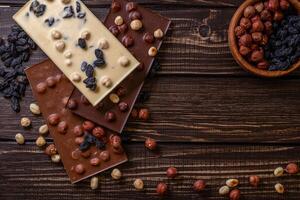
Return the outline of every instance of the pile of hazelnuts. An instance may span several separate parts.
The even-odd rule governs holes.
[[[264,47],[268,42],[271,35],[273,31],[273,22],[280,22],[284,17],[283,11],[288,10],[291,4],[286,0],[268,0],[266,1],[261,1],[249,6],[244,9],[243,16],[240,20],[239,25],[235,29],[235,35],[238,39],[238,43],[239,53],[250,63],[256,66],[257,68],[267,70],[270,65],[268,61],[265,58],[264,51]]]

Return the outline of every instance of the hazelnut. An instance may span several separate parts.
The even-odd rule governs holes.
[[[91,179],[90,186],[92,190],[94,190],[98,188],[99,186],[99,178],[97,177],[92,177]]]
[[[117,168],[113,169],[113,171],[111,172],[111,176],[114,180],[118,180],[121,179],[122,175],[121,171],[118,169]]]
[[[51,76],[46,79],[47,86],[51,88],[55,87],[56,83],[56,78]]]
[[[114,21],[115,24],[119,26],[123,24],[124,22],[123,18],[121,16],[117,16]]]
[[[299,172],[299,168],[297,164],[295,163],[290,163],[286,166],[285,171],[289,174],[297,174]]]
[[[283,194],[285,190],[283,185],[279,183],[277,183],[274,187],[277,193],[282,194]]]
[[[101,160],[106,161],[108,161],[110,159],[110,155],[108,151],[102,151],[99,156]]]
[[[262,33],[260,32],[253,32],[251,35],[254,42],[260,43],[258,42],[262,41],[263,37]]]
[[[121,146],[121,138],[119,136],[115,135],[111,137],[111,141],[112,147],[117,149],[118,148]]]
[[[119,26],[118,25],[118,29],[121,33],[125,33],[126,32],[128,28],[127,24],[123,23],[125,24],[123,24]]]
[[[90,164],[93,166],[98,166],[100,163],[100,159],[96,157],[94,159],[93,157],[90,161]]]
[[[91,156],[91,152],[89,148],[88,150],[82,151],[81,150],[80,155],[84,158],[89,158]]]
[[[71,75],[71,80],[75,82],[77,82],[81,81],[81,77],[79,73],[75,72],[74,71]]]
[[[158,39],[160,39],[164,37],[164,34],[162,30],[160,29],[158,29],[154,31],[154,37]]]
[[[130,62],[130,60],[125,56],[123,56],[118,59],[118,64],[119,64],[124,67],[128,66]]]
[[[264,6],[263,2],[259,2],[254,5],[255,9],[258,13],[262,12],[263,8],[264,10]]]
[[[75,139],[75,143],[78,145],[82,144],[84,141],[84,137],[76,137]]]
[[[252,25],[250,19],[246,18],[241,18],[240,22],[240,26],[247,30],[252,27],[250,26]]]
[[[113,12],[116,12],[120,11],[121,7],[121,4],[118,2],[113,2],[111,6],[111,8]]]
[[[67,58],[71,58],[72,57],[72,53],[70,51],[66,51],[64,54],[64,57]]]
[[[253,17],[254,16],[256,11],[254,7],[255,6],[249,6],[245,8],[244,13],[244,17],[249,18]]]
[[[286,0],[280,0],[280,8],[283,10],[287,10],[290,6],[289,2]]]
[[[72,159],[76,160],[80,159],[81,155],[81,153],[80,149],[75,149],[75,150],[71,152],[71,155]]]
[[[21,121],[20,122],[22,127],[27,128],[31,126],[31,120],[29,118],[25,117],[21,118]]]
[[[251,22],[253,23],[258,20],[262,20],[261,19],[259,15],[255,15],[255,16],[251,18]]]
[[[138,113],[139,119],[140,119],[145,121],[149,119],[150,115],[149,109],[145,108],[139,110],[139,115]]]
[[[240,46],[240,47],[239,51],[242,56],[244,56],[248,55],[251,51],[251,49],[248,49],[250,48],[244,46]]]
[[[284,17],[283,13],[280,11],[276,11],[274,15],[274,19],[273,17],[274,21],[278,21],[277,22],[282,20]]]
[[[284,172],[284,169],[281,167],[277,167],[274,171],[274,175],[277,177],[279,177],[283,176]]]
[[[127,103],[123,102],[120,102],[118,105],[120,111],[122,112],[126,112],[127,111],[129,107]]]
[[[74,167],[76,168],[74,169],[77,174],[83,174],[85,172],[85,168],[84,168],[83,164],[78,164]]]
[[[154,36],[152,35],[154,34],[152,34],[148,32],[144,34],[143,39],[145,42],[150,44],[154,42],[155,40]]]
[[[136,31],[140,30],[143,26],[143,25],[141,21],[142,20],[136,19],[134,20],[130,23],[130,25],[131,29]]]
[[[266,10],[263,10],[260,14],[261,20],[264,21],[271,21],[272,20],[272,16],[270,12],[269,11],[265,9]]]
[[[103,76],[100,81],[103,86],[107,87],[111,87],[112,86],[112,82],[110,78],[106,76]]]
[[[168,189],[167,185],[165,183],[161,182],[160,184],[159,182],[156,188],[156,191],[158,195],[162,196],[166,194]]]
[[[89,121],[84,121],[82,125],[83,130],[88,131],[92,131],[94,129],[95,125],[93,122]]]
[[[150,150],[155,150],[157,148],[157,144],[156,140],[155,140],[151,138],[147,138],[145,142],[145,147],[149,149]]]
[[[138,179],[135,180],[133,184],[133,185],[136,189],[137,190],[139,191],[144,189],[144,185],[143,180],[138,178]]]
[[[169,167],[166,172],[167,177],[170,178],[175,178],[177,175],[177,169],[174,167]]]
[[[257,187],[260,181],[260,178],[257,176],[254,175],[249,177],[249,182],[251,186],[256,187]]]
[[[109,31],[115,36],[116,36],[120,33],[118,27],[119,26],[113,25],[110,27],[109,26]]]
[[[67,122],[63,121],[59,122],[59,123],[57,127],[58,132],[62,134],[66,134],[67,132],[68,126]]]
[[[58,40],[55,44],[56,49],[60,52],[64,51],[65,47],[65,42],[61,40],[59,42]]]
[[[42,94],[43,92],[44,94],[47,89],[47,84],[43,82],[42,82],[38,84],[37,84],[36,88],[37,92],[41,94]]]
[[[239,189],[236,189],[232,190],[229,194],[229,196],[230,200],[239,200],[240,198],[240,190]]]
[[[269,0],[268,5],[268,9],[271,11],[276,12],[279,8],[280,4],[279,6],[279,0]]]
[[[33,114],[38,115],[42,114],[41,113],[40,109],[38,105],[34,103],[31,103],[30,106],[30,110]]]
[[[118,95],[114,93],[111,93],[109,96],[110,101],[115,104],[119,103],[120,99]]]
[[[243,27],[239,26],[238,25],[235,29],[235,34],[238,38],[239,37],[245,34],[246,32],[246,31]]]
[[[226,195],[230,192],[230,188],[227,186],[222,186],[219,190],[219,194],[222,195]]]
[[[239,180],[237,179],[229,179],[226,181],[226,185],[231,188],[238,186],[239,182]]]
[[[262,61],[257,64],[257,68],[266,70],[269,66],[269,63],[266,61],[264,60]]]
[[[88,31],[86,30],[81,33],[81,38],[87,40],[89,40],[91,36],[91,33]]]
[[[134,44],[134,40],[133,37],[129,36],[130,35],[125,35],[122,39],[122,43],[123,43],[125,47],[129,47],[133,45]]]
[[[142,16],[140,12],[136,11],[133,11],[129,13],[129,18],[132,20],[138,19],[141,20],[142,18]]]
[[[54,29],[51,33],[52,38],[56,40],[59,39],[61,39],[62,35],[59,31],[55,30]]]
[[[109,48],[109,44],[107,40],[104,38],[100,38],[98,42],[98,47],[101,49],[108,49]]]
[[[59,154],[54,154],[56,155],[52,155],[51,158],[52,162],[57,163],[59,163],[61,160],[61,158]]]
[[[49,156],[51,156],[57,154],[57,150],[54,144],[50,144],[50,146],[49,144],[45,150],[45,154]]]
[[[73,132],[75,135],[75,136],[79,137],[83,135],[84,134],[83,129],[81,125],[78,125],[73,128]]]
[[[47,120],[49,124],[54,126],[58,124],[60,120],[60,118],[58,114],[52,114],[50,115],[49,115]]]
[[[150,47],[148,51],[148,55],[152,57],[156,56],[158,52],[158,51],[156,47]]]
[[[246,34],[242,36],[241,37],[239,40],[239,45],[241,46],[250,47],[252,43],[252,38],[250,34]]]
[[[105,115],[105,117],[106,121],[111,122],[115,121],[116,120],[116,116],[114,112],[108,111],[110,112],[106,112]]]
[[[77,108],[77,104],[76,100],[72,99],[68,99],[70,100],[67,102],[67,107],[71,110],[73,110]]]
[[[260,50],[256,50],[252,52],[251,57],[251,61],[254,62],[258,62],[262,60],[263,60],[264,56],[263,52],[259,51]]]
[[[255,21],[252,25],[252,31],[255,32],[262,32],[264,29],[264,25],[261,20],[259,20]]]
[[[20,133],[19,133],[15,135],[15,139],[17,143],[21,145],[25,143],[25,139],[23,135]]]
[[[101,127],[97,126],[99,127],[95,127],[92,132],[93,136],[94,136],[99,139],[102,139],[105,135],[105,130]]]
[[[46,143],[46,141],[44,137],[40,136],[36,139],[36,145],[39,147],[43,147]]]
[[[196,192],[200,192],[204,190],[206,186],[206,184],[204,180],[198,180],[194,182],[193,187],[193,188]]]
[[[128,2],[126,5],[126,10],[127,12],[131,12],[137,9],[137,5],[133,2]]]

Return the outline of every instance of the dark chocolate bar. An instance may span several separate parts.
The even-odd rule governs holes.
[[[105,170],[127,161],[127,157],[122,148],[120,137],[112,132],[101,127],[96,127],[92,122],[86,121],[82,118],[65,108],[67,107],[76,107],[77,103],[68,100],[74,88],[73,84],[62,73],[51,60],[47,60],[43,62],[26,69],[26,74],[30,83],[34,96],[38,103],[42,112],[44,119],[46,120],[49,127],[49,131],[54,140],[54,142],[59,153],[67,173],[72,183],[77,182]]]
[[[94,122],[112,130],[121,133],[126,123],[132,109],[143,85],[143,82],[148,74],[154,61],[155,56],[162,43],[162,40],[170,25],[170,20],[139,5],[135,3],[124,0],[114,0],[104,23],[107,28],[122,42],[124,46],[128,48],[131,53],[140,61],[141,65],[128,77],[111,93],[100,103],[95,107],[89,104],[81,93],[75,89],[70,98],[78,103],[77,109],[71,109],[75,113]],[[123,19],[124,23],[120,25],[116,25],[116,19],[121,18]]]

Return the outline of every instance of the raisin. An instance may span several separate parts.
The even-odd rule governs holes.
[[[81,71],[84,72],[86,71],[88,64],[87,62],[83,61],[81,65]]]
[[[50,27],[54,24],[55,20],[53,17],[49,17],[51,18],[46,19],[44,22]]]
[[[103,57],[103,52],[99,49],[95,49],[95,54],[96,58],[100,58],[101,60]]]
[[[87,65],[85,72],[87,77],[93,77],[94,75],[94,70],[93,66],[89,65]]]
[[[86,49],[87,45],[85,39],[81,38],[78,39],[78,44],[80,48],[85,49]]]
[[[86,14],[85,12],[81,12],[77,14],[77,18],[81,19],[84,18],[85,18]]]
[[[81,6],[80,2],[76,1],[76,11],[77,13],[81,12]]]
[[[73,6],[66,6],[65,8],[64,6],[64,11],[63,18],[70,18],[74,16],[74,11]]]
[[[93,64],[95,65],[93,66],[100,67],[102,66],[105,65],[105,61],[102,59],[98,59],[96,60],[95,60]]]

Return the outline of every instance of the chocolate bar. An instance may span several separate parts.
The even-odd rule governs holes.
[[[122,147],[120,137],[112,132],[101,127],[96,127],[91,121],[84,121],[84,119],[74,114],[64,107],[76,107],[76,103],[69,101],[68,103],[68,99],[74,89],[72,84],[61,72],[52,61],[47,60],[39,64],[32,66],[25,71],[31,86],[33,94],[39,105],[44,118],[46,120],[49,127],[49,131],[54,140],[57,149],[60,155],[66,171],[72,183],[74,183],[127,161],[127,157]]]
[[[139,63],[132,55],[94,15],[80,0],[64,1],[57,0],[53,1],[45,0],[31,0],[13,16],[14,20],[19,24],[38,45],[81,92],[88,99],[91,104],[95,106],[102,100],[133,71],[138,67]],[[122,20],[117,23],[121,24]]]
[[[114,0],[104,23],[105,25],[141,63],[141,65],[98,105],[94,107],[88,103],[84,97],[78,90],[74,90],[70,98],[78,103],[78,108],[71,110],[77,114],[117,132],[121,133],[126,123],[131,111],[143,85],[143,82],[149,72],[155,56],[162,43],[162,39],[166,33],[170,25],[170,20],[139,5],[135,3],[124,0]],[[116,25],[115,21],[120,17],[123,19],[124,23],[121,25]]]

